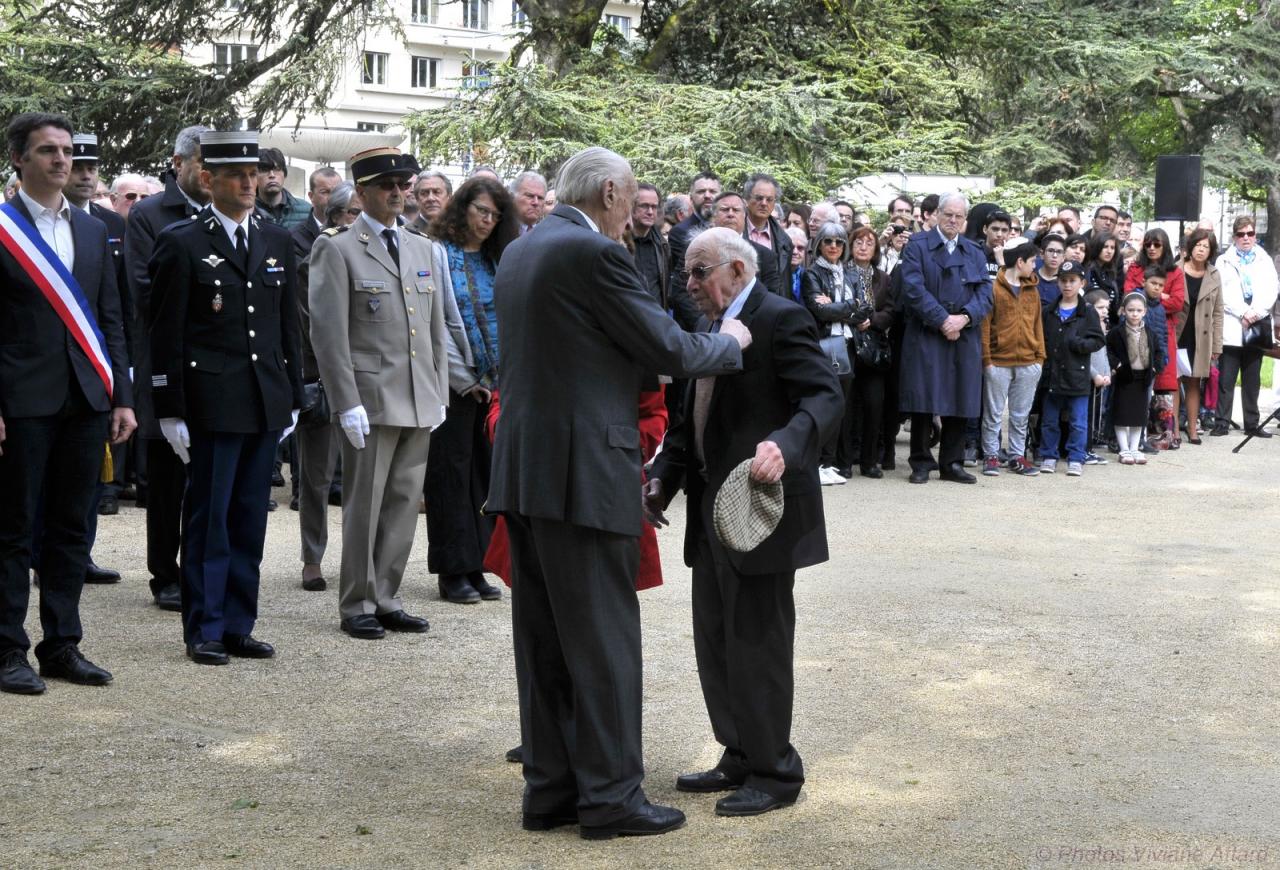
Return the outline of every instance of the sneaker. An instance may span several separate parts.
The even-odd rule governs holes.
[[[1083,471],[1083,463],[1079,462],[1069,462],[1068,465],[1067,476],[1081,476]]]
[[[977,456],[977,450],[975,447],[965,448],[963,462],[963,467],[976,467],[978,463]]]
[[[1055,473],[1057,464],[1057,459],[1047,458],[1041,462],[1040,471],[1044,473],[1051,474]]]
[[[994,457],[988,457],[984,462],[982,474],[986,476],[999,476],[1000,472],[1000,464],[998,459]]]
[[[1148,461],[1146,455],[1144,455],[1144,452],[1136,452],[1132,454],[1136,465],[1145,465]]]
[[[1101,456],[1092,452],[1087,452],[1084,464],[1087,465],[1103,465],[1107,464],[1108,460]]]
[[[842,485],[847,481],[832,467],[828,466],[820,466],[819,472],[820,482],[823,486]]]
[[[1025,456],[1018,456],[1010,460],[1010,468],[1016,473],[1022,476],[1038,476],[1039,472],[1039,468],[1033,463],[1027,460]]]

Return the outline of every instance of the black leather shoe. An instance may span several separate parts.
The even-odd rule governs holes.
[[[545,813],[522,813],[522,828],[527,831],[546,831],[562,826],[579,824],[576,809],[559,812]]]
[[[929,480],[929,471],[926,469],[913,469],[910,474],[909,478],[909,482],[913,484],[926,484]]]
[[[301,585],[305,591],[324,591],[327,587],[327,582],[323,576],[309,578],[304,576]]]
[[[384,629],[391,631],[414,633],[426,633],[429,629],[429,623],[427,619],[410,615],[402,610],[377,615],[376,619]]]
[[[273,488],[278,487],[285,487],[285,482],[281,469],[275,469],[272,474],[271,485]]]
[[[468,580],[474,590],[480,595],[481,599],[486,601],[499,600],[502,598],[502,593],[500,588],[488,582],[485,578],[482,572],[477,571],[467,575]]]
[[[734,817],[759,815],[769,811],[793,805],[795,800],[784,800],[751,787],[743,787],[733,794],[716,801],[715,811],[717,815]]]
[[[299,497],[296,495],[292,495],[290,501],[290,510],[296,512],[300,511]]]
[[[275,499],[269,498],[267,504],[267,512],[275,512],[278,508],[278,504]]]
[[[973,484],[977,482],[977,478],[965,470],[962,462],[953,462],[940,472],[940,479],[958,483]]]
[[[1271,438],[1273,434],[1262,428],[1258,427],[1254,428],[1246,429],[1246,433],[1256,438]]]
[[[441,599],[452,603],[469,604],[478,603],[481,599],[480,593],[473,587],[465,575],[443,574],[439,576],[438,587]]]
[[[684,813],[675,808],[657,805],[646,802],[633,814],[608,824],[596,826],[581,826],[580,832],[582,839],[595,840],[611,839],[620,836],[635,836],[658,835],[680,828],[685,824],[686,818]]]
[[[851,479],[853,476],[853,471],[851,466],[844,466],[840,467],[836,467],[837,474],[846,479]]]
[[[385,630],[376,616],[369,614],[364,614],[343,619],[340,626],[342,631],[354,638],[363,639],[382,639],[385,635]]]
[[[873,479],[883,479],[883,471],[877,466],[873,466],[873,467],[860,471],[861,476]]]
[[[181,612],[181,596],[179,584],[175,583],[170,583],[153,594],[154,602],[158,608],[168,611],[177,612]]]
[[[683,792],[706,793],[733,790],[740,787],[741,783],[734,780],[721,770],[717,769],[712,769],[708,771],[681,775],[676,778],[676,789]]]
[[[87,660],[75,645],[67,645],[40,662],[40,673],[42,677],[64,679],[75,684],[93,686],[104,686],[112,681],[112,674]]]
[[[523,758],[522,745],[509,749],[505,754],[505,760],[510,763],[523,763]]]
[[[11,650],[0,657],[0,692],[20,694],[42,694],[46,689],[45,683],[35,672],[30,665],[24,652],[20,650]]]
[[[103,585],[118,583],[122,577],[118,571],[101,568],[91,561],[86,566],[85,583]]]
[[[229,656],[260,659],[266,659],[274,657],[275,651],[271,644],[256,639],[249,635],[224,634],[223,642],[226,652]]]
[[[1229,424],[1220,423],[1215,424],[1209,433],[1211,436],[1220,437],[1228,435],[1230,430]]]
[[[216,641],[206,641],[187,645],[187,656],[195,663],[205,665],[227,665],[230,660],[223,642]]]
[[[118,515],[119,511],[119,499],[115,496],[104,495],[100,499],[97,512],[101,516],[109,516]]]

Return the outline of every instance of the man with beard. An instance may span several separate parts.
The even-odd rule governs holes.
[[[670,265],[668,273],[671,277],[668,293],[669,304],[676,321],[687,331],[694,330],[701,315],[698,308],[689,295],[687,288],[673,277],[683,267],[686,249],[693,236],[710,225],[713,212],[713,202],[721,192],[721,181],[714,172],[704,171],[694,177],[689,192],[693,213],[670,230],[668,237],[670,252]]]

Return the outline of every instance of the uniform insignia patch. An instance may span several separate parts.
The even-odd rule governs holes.
[[[167,374],[152,375],[152,388],[158,388],[167,387]]]
[[[212,254],[201,261],[207,263],[210,267],[215,268],[226,260],[220,258],[214,254]]]
[[[378,297],[374,296],[368,300],[368,307],[371,313],[376,313],[380,307],[381,301]]]
[[[360,241],[367,242],[371,238],[368,232],[362,232],[359,237]]]
[[[424,271],[426,270],[417,272],[418,277],[430,277],[430,271]]]
[[[274,267],[277,262],[277,258],[267,258],[265,261],[268,266]]]
[[[212,299],[211,305],[213,313],[217,314],[220,313],[223,307],[223,298],[221,293],[215,293]]]

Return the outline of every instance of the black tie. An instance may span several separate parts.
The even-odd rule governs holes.
[[[391,256],[398,270],[400,265],[398,246],[396,231],[390,228],[382,230],[382,234],[386,240],[387,249]]]
[[[247,271],[247,244],[245,232],[243,226],[237,226],[235,232],[235,248],[238,259],[243,270]]]

